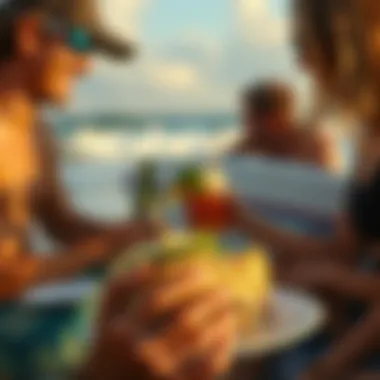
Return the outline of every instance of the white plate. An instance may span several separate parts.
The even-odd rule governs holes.
[[[290,290],[280,289],[275,292],[273,300],[273,320],[264,322],[262,327],[250,335],[246,336],[239,344],[237,348],[237,355],[240,357],[258,357],[276,353],[279,351],[288,349],[311,337],[323,326],[326,318],[326,311],[322,304],[315,298],[307,294],[298,291]]]

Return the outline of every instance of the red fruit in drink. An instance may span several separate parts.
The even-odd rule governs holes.
[[[184,201],[188,220],[190,226],[196,229],[216,231],[227,229],[231,223],[232,217],[231,197],[227,194],[221,193],[206,193],[198,194],[188,195]]]

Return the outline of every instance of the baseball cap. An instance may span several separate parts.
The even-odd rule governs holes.
[[[115,59],[130,59],[136,54],[136,47],[134,43],[117,35],[115,32],[106,27],[102,18],[101,13],[96,0],[8,0],[0,4],[0,23],[4,20],[8,20],[15,17],[21,13],[30,9],[36,9],[40,11],[54,22],[62,23],[77,28],[81,28],[87,32],[91,38],[94,50]],[[101,0],[104,1],[112,1],[110,0]]]

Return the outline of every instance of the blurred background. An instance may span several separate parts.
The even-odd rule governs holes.
[[[228,148],[239,137],[239,98],[242,88],[262,78],[279,78],[295,86],[297,92],[298,112],[301,117],[310,110],[311,90],[301,71],[296,69],[295,58],[292,53],[290,31],[288,24],[289,5],[287,0],[194,0],[190,2],[180,2],[176,0],[114,0],[100,2],[109,23],[117,27],[123,35],[133,36],[140,46],[139,57],[131,63],[116,64],[100,58],[95,59],[93,74],[79,85],[68,110],[50,112],[50,120],[61,143],[65,176],[79,208],[108,218],[123,217],[131,208],[131,199],[126,190],[120,191],[120,186],[125,186],[125,177],[138,159],[144,157],[175,161],[214,154]],[[339,137],[340,145],[343,150],[347,169],[350,157],[348,139]],[[339,120],[324,120],[325,126],[338,125]]]

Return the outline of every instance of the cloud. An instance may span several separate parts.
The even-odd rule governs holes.
[[[235,29],[225,47],[223,56],[220,61],[219,72],[218,76],[236,90],[249,83],[262,78],[275,77],[298,85],[298,70],[295,63],[289,37],[290,33],[289,17],[279,10],[279,4],[277,4],[278,9],[274,8],[272,0],[231,0],[234,7],[234,21]]]
[[[197,65],[182,59],[178,59],[174,60],[155,55],[147,54],[134,62],[129,64],[115,64],[114,62],[102,61],[95,62],[96,64],[92,81],[96,80],[110,83],[117,87],[123,86],[127,90],[132,86],[140,86],[146,88],[159,88],[165,91],[186,91],[202,84],[202,76],[198,69]]]
[[[75,110],[84,110],[89,111],[93,109],[120,110],[178,111],[215,110],[226,110],[232,107],[234,94],[217,81],[208,80],[205,76],[199,65],[192,64],[186,61],[165,59],[161,57],[147,55],[142,59],[130,66],[111,66],[107,63],[100,62],[91,79],[83,82],[79,88],[72,104]]]
[[[261,77],[276,76],[288,78],[293,82],[296,76],[291,51],[287,39],[287,19],[273,11],[266,0],[229,0],[234,7],[234,11],[231,15],[234,19],[235,28],[227,37],[219,38],[199,29],[194,25],[189,25],[184,35],[175,35],[163,44],[154,45],[148,38],[143,44],[142,54],[136,61],[128,64],[116,64],[102,60],[97,61],[95,74],[93,78],[81,86],[75,103],[77,108],[99,108],[158,109],[200,109],[209,108],[226,110],[233,108],[237,91],[245,84]],[[153,3],[161,0],[103,0],[107,19],[124,34],[141,35],[141,25],[145,12]],[[186,23],[186,15],[177,15],[184,18]]]
[[[287,43],[288,31],[288,24],[286,18],[275,14],[271,8],[269,1],[257,0],[234,0],[236,15],[236,24],[241,38],[245,41],[255,45],[259,44],[282,45]]]
[[[220,59],[225,47],[222,41],[213,37],[209,36],[203,32],[192,30],[182,36],[178,36],[176,40],[165,46],[157,54],[166,58],[167,59],[178,60],[185,60],[190,63],[197,65],[202,65],[204,66],[211,65]]]
[[[141,17],[143,16],[143,12],[148,5],[150,0],[98,0],[100,11],[106,25],[110,25],[115,31],[125,37],[132,37],[137,38],[140,32]]]
[[[152,84],[163,88],[161,89],[177,90],[179,91],[193,88],[200,83],[200,78],[196,68],[187,63],[183,62],[161,62],[157,63],[154,63],[147,72],[148,79],[152,81]]]

